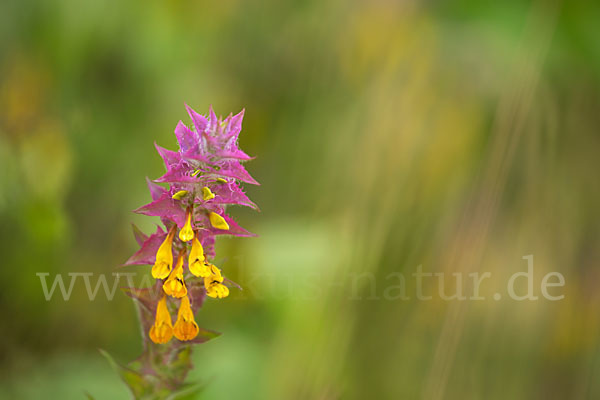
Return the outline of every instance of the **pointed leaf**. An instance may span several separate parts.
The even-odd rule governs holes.
[[[148,239],[148,236],[143,233],[136,225],[132,223],[132,228],[135,239],[139,246],[142,246],[144,242]]]
[[[197,400],[199,395],[206,389],[206,384],[202,383],[189,383],[183,385],[175,391],[171,393],[167,400]]]
[[[111,366],[119,375],[132,392],[135,398],[141,398],[152,393],[152,386],[147,383],[142,375],[131,369],[121,365],[114,360],[110,354],[100,348],[99,351],[108,361]]]

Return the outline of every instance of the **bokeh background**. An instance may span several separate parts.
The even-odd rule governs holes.
[[[598,263],[600,252],[600,44],[598,3],[582,1],[282,1],[153,2],[8,0],[0,4],[0,257],[3,277],[0,290],[0,399],[82,399],[86,390],[97,399],[127,399],[128,391],[96,349],[105,349],[122,363],[133,359],[142,351],[133,303],[121,293],[90,300],[80,279],[67,302],[58,294],[46,302],[37,273],[93,272],[110,274],[136,250],[130,222],[149,232],[157,221],[130,212],[149,199],[144,178],[160,176],[164,169],[152,143],[175,149],[174,128],[180,119],[189,124],[184,102],[205,114],[210,104],[222,116],[246,108],[240,146],[257,158],[246,167],[263,186],[246,188],[262,212],[237,208],[231,214],[259,238],[219,240],[218,249],[225,273],[246,288],[223,301],[208,301],[196,318],[201,326],[223,332],[221,337],[196,348],[191,379],[207,383],[202,399],[600,399],[600,276]],[[493,273],[482,287],[483,301],[416,301],[410,275],[420,265],[427,272]],[[504,293],[509,275],[526,269],[525,255],[534,254],[536,295],[543,275],[556,270],[566,276],[561,301],[492,300],[492,293]],[[407,277],[407,301],[398,296],[399,272]],[[436,294],[436,281],[431,279],[424,290]]]

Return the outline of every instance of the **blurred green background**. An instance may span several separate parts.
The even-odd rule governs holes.
[[[223,336],[196,348],[192,376],[207,383],[204,399],[600,399],[600,272],[599,178],[600,138],[600,6],[586,1],[313,1],[123,2],[107,0],[10,1],[0,4],[0,251],[3,276],[0,292],[0,399],[82,399],[86,390],[98,399],[127,399],[128,391],[96,349],[103,348],[125,363],[142,351],[133,303],[120,292],[110,301],[101,293],[91,302],[81,281],[75,285],[69,302],[57,294],[46,302],[37,273],[66,274],[76,272],[111,273],[137,249],[129,224],[134,221],[148,233],[157,221],[130,212],[149,199],[144,177],[158,178],[164,169],[152,143],[175,149],[173,130],[180,119],[189,124],[184,102],[204,114],[211,103],[221,116],[246,108],[240,146],[257,159],[245,166],[263,186],[246,188],[261,210],[231,209],[232,215],[259,238],[219,240],[217,251],[225,273],[246,288],[223,301],[208,301],[196,319],[201,326],[223,332]],[[416,301],[409,277],[419,264],[427,272],[489,272],[493,275],[482,287],[483,301]],[[492,300],[511,274],[525,270],[527,254],[534,254],[536,295],[544,273],[558,271],[565,276],[566,285],[551,292],[565,294],[563,301]],[[406,275],[408,301],[397,297],[398,273]],[[425,286],[427,293],[436,294],[435,279]]]

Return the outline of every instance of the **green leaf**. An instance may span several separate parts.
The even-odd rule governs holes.
[[[167,363],[167,367],[169,370],[170,374],[177,383],[182,384],[186,377],[188,373],[193,367],[191,359],[191,346],[182,346],[181,348],[175,349],[171,361]]]
[[[187,343],[194,344],[204,343],[210,340],[218,337],[222,335],[222,333],[202,328],[199,328],[199,332],[197,337],[189,342]]]
[[[197,400],[197,396],[206,388],[206,385],[198,382],[199,383],[190,383],[183,385],[177,390],[171,393],[167,400]]]
[[[131,369],[121,365],[114,360],[110,354],[100,348],[99,351],[108,361],[113,369],[118,373],[120,377],[130,389],[136,399],[146,398],[151,398],[150,395],[152,395],[154,386],[152,382],[148,382],[141,374]]]

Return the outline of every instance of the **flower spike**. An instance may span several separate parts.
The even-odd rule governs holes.
[[[152,181],[147,178],[151,201],[135,210],[139,214],[158,217],[164,226],[149,235],[135,229],[135,238],[141,248],[126,261],[125,265],[150,265],[155,283],[153,287],[127,288],[126,293],[135,299],[144,337],[144,352],[137,362],[130,364],[132,373],[138,374],[145,393],[162,393],[167,389],[176,393],[185,380],[191,361],[189,354],[192,344],[202,343],[220,334],[199,327],[195,320],[195,314],[207,298],[226,298],[231,290],[224,283],[232,284],[214,264],[216,236],[246,237],[254,235],[238,225],[230,215],[228,207],[236,205],[259,209],[245,194],[243,183],[258,184],[242,164],[253,159],[239,148],[238,143],[244,112],[219,119],[211,107],[206,116],[197,113],[186,105],[192,124],[187,125],[180,120],[173,131],[180,147],[174,151],[154,145],[166,168],[164,175]],[[176,321],[172,322],[172,314],[178,308]]]

